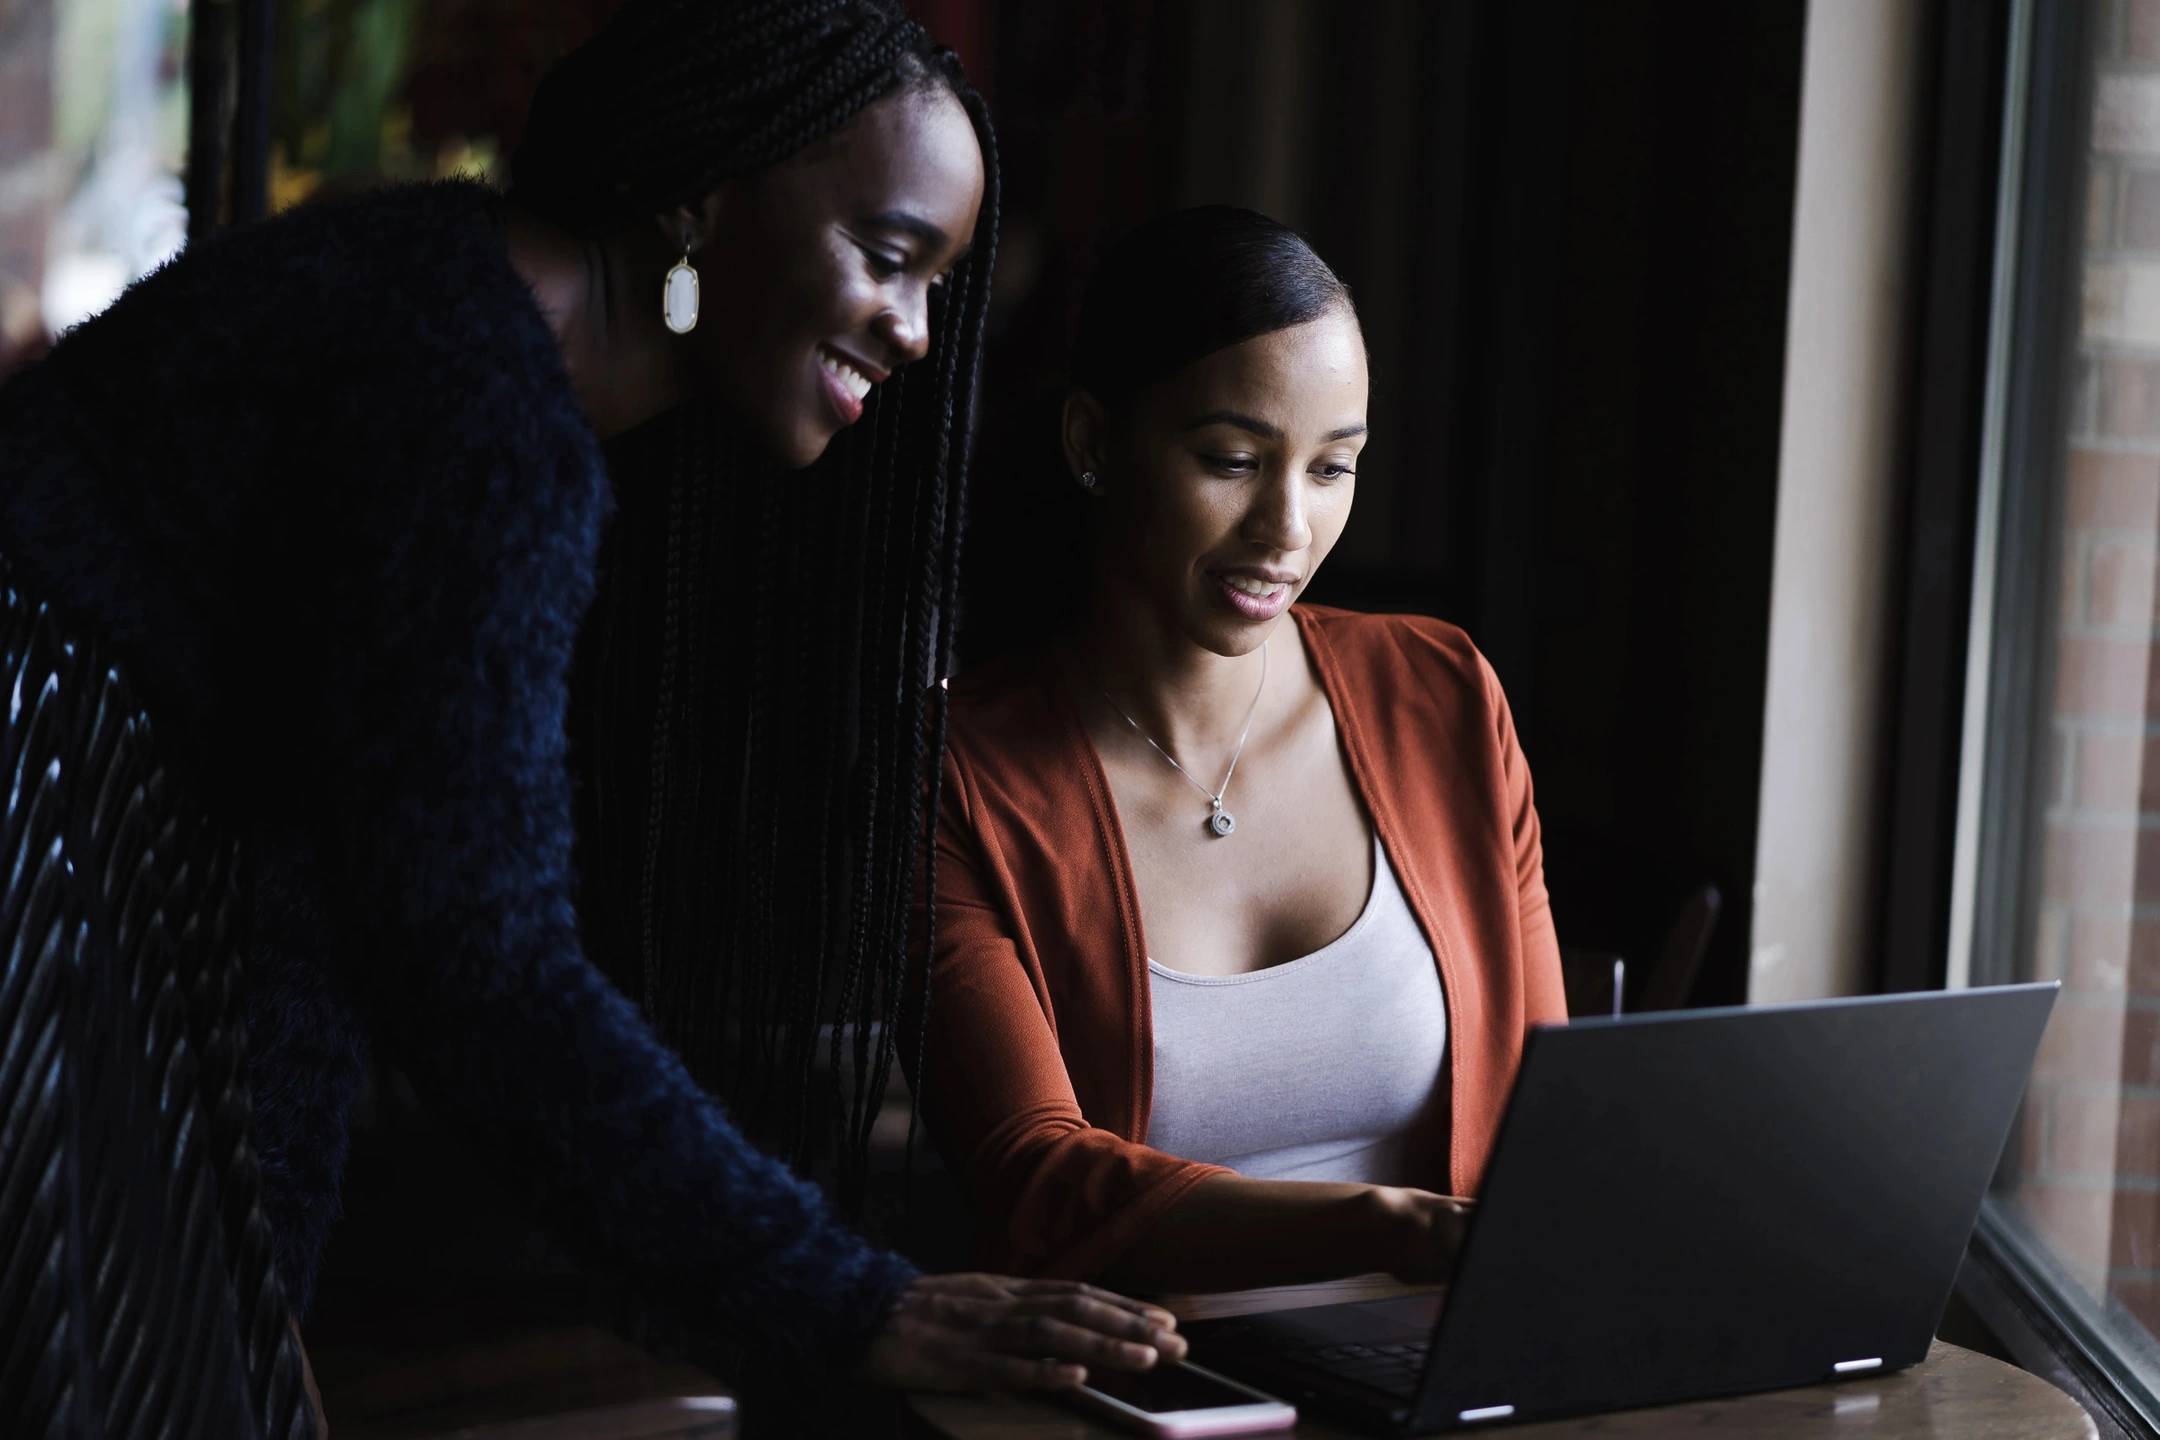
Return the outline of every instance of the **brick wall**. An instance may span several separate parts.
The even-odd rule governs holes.
[[[2036,1067],[2018,1142],[2016,1196],[2075,1278],[2160,1336],[2160,604],[2156,604],[2160,533],[2160,0],[2119,0],[2095,9],[2098,48],[2080,335],[2073,374],[2059,561],[2062,583],[2047,623],[2056,652],[2054,692],[2035,698],[2047,723],[2043,757],[2046,797],[2037,924],[2029,966],[2035,978],[2059,978],[2064,990]]]
[[[0,0],[0,375],[4,375],[19,356],[44,339],[39,300],[47,238],[58,199],[58,174],[52,158],[55,0]]]

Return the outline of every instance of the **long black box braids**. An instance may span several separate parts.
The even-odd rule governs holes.
[[[864,414],[808,472],[784,473],[755,455],[726,422],[685,407],[610,446],[620,512],[603,559],[601,596],[582,644],[574,726],[584,779],[580,821],[584,933],[595,960],[635,997],[693,1072],[761,1143],[835,1182],[844,1202],[859,1207],[868,1182],[867,1146],[899,1046],[923,1044],[923,984],[934,939],[935,830],[969,460],[999,214],[998,168],[988,111],[952,56],[897,10],[873,0],[700,4],[693,0],[632,0],[602,34],[543,82],[514,171],[513,198],[582,221],[663,210],[728,178],[782,160],[904,84],[945,85],[964,103],[983,150],[987,187],[971,252],[933,299],[931,353],[874,389]]]

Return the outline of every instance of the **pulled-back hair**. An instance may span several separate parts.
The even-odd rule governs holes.
[[[1087,392],[1114,412],[1187,366],[1228,346],[1317,319],[1337,306],[1354,310],[1350,290],[1296,231],[1258,212],[1230,206],[1210,205],[1173,211],[1143,222],[1104,247],[1082,293],[1066,373],[1067,386]],[[1086,602],[1086,587],[1042,585],[1041,556],[1060,553],[1099,513],[1069,475],[1059,438],[1065,387],[1048,387],[1012,408],[1026,416],[1027,430],[1008,445],[1017,458],[981,506],[976,562],[970,568],[964,648],[969,663],[1034,645],[1076,623]]]
[[[927,955],[929,936],[909,934],[924,863],[936,822],[957,564],[965,516],[968,446],[998,217],[997,157],[985,109],[954,58],[895,6],[868,0],[634,0],[542,81],[513,170],[511,201],[583,231],[691,202],[723,181],[784,161],[899,89],[947,87],[966,107],[984,154],[986,189],[971,253],[931,299],[929,355],[893,373],[809,473],[783,473],[725,418],[688,404],[609,446],[619,511],[602,560],[602,588],[581,647],[571,726],[580,771],[581,926],[592,954],[753,1136],[813,1171],[835,1156],[844,1199],[860,1199],[867,1139],[891,1066],[910,953]]]
[[[1140,224],[1105,249],[1085,289],[1076,328],[1070,367],[1071,382],[1110,406],[1118,404],[1211,353],[1252,338],[1311,321],[1335,307],[1351,305],[1349,289],[1294,230],[1258,212],[1223,204],[1177,210]]]

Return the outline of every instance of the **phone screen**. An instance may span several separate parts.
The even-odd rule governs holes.
[[[1147,1413],[1156,1414],[1268,1403],[1268,1398],[1177,1363],[1140,1372],[1090,1370],[1085,1387]]]

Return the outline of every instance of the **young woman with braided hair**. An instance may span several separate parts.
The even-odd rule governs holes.
[[[470,183],[401,188],[302,210],[195,246],[0,390],[0,579],[109,646],[246,858],[248,1072],[278,1272],[294,1312],[304,1314],[340,1186],[349,1111],[369,1051],[389,1053],[537,1196],[560,1233],[695,1328],[727,1330],[771,1360],[903,1386],[1066,1386],[1089,1364],[1140,1369],[1184,1348],[1162,1312],[1076,1285],[922,1275],[839,1224],[816,1190],[758,1151],[586,957],[580,933],[676,1037],[694,1069],[798,1151],[835,1109],[857,1150],[886,1070],[920,836],[932,822],[968,426],[997,216],[994,158],[980,100],[918,26],[878,0],[635,0],[543,82],[507,198]],[[820,1033],[828,1060],[854,1050],[852,1092],[808,1082]]]

